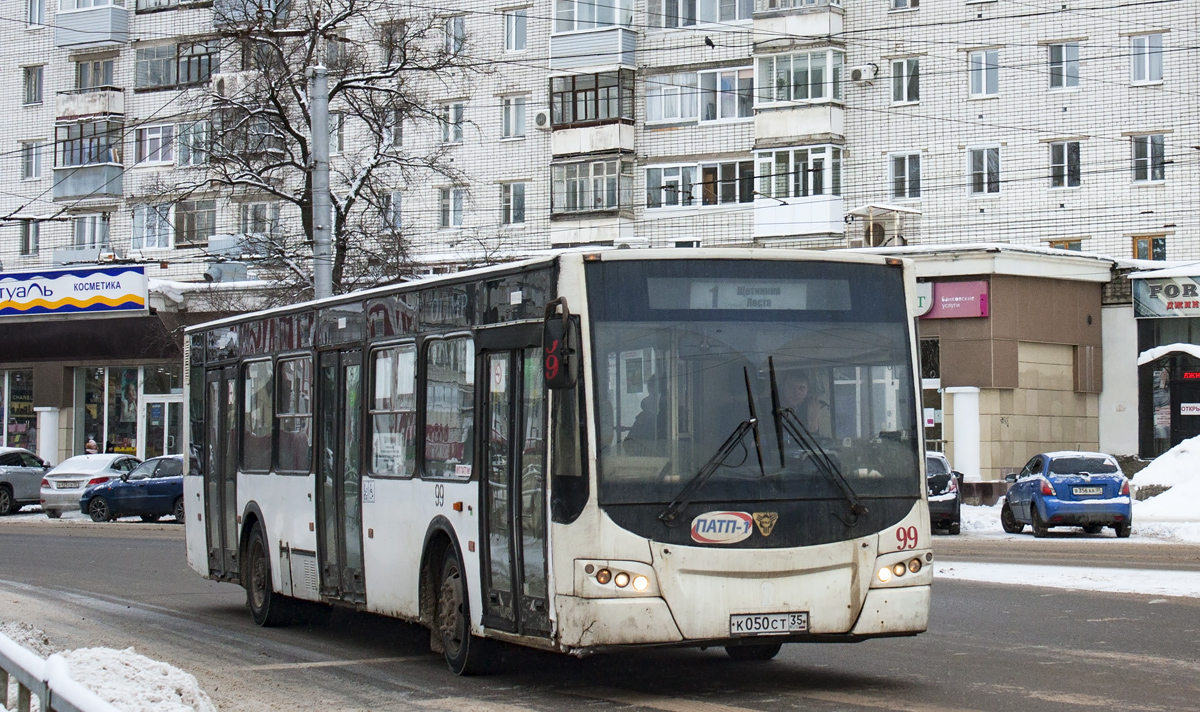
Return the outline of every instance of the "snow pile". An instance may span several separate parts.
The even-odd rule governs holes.
[[[119,651],[107,648],[86,648],[62,653],[69,664],[72,678],[124,712],[216,712],[216,707],[200,687],[194,676],[168,664],[153,660],[138,654],[131,648]]]
[[[1163,493],[1143,501],[1135,502],[1133,516],[1135,525],[1140,521],[1156,521],[1189,522],[1200,524],[1200,511],[1197,510],[1196,503],[1200,501],[1200,476],[1175,485]]]
[[[1200,480],[1200,435],[1182,442],[1156,458],[1147,466],[1135,475],[1133,480],[1138,486],[1159,485],[1172,487],[1190,480]]]
[[[935,564],[935,578],[976,581],[987,583],[1046,587],[1073,590],[1096,591],[1193,598],[1200,597],[1200,572],[1103,568],[1087,566],[1032,565],[986,562],[941,561]]]
[[[14,642],[44,658],[55,652],[47,635],[41,630],[27,623],[21,622],[12,622],[0,621],[0,633]]]

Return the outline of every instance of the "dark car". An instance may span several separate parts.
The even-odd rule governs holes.
[[[1006,495],[1001,510],[1002,528],[1009,533],[1020,533],[1026,524],[1030,525],[1036,537],[1044,537],[1052,526],[1078,526],[1090,534],[1098,533],[1106,526],[1112,527],[1120,538],[1128,537],[1131,533],[1132,507],[1129,482],[1112,456],[1096,452],[1052,452],[1035,455],[1018,474],[1008,475],[1006,479],[1013,483]]]
[[[0,517],[19,511],[23,506],[38,503],[40,496],[40,483],[49,466],[31,452],[22,448],[0,447]]]
[[[184,517],[183,482],[183,459],[180,454],[149,459],[118,479],[113,480],[87,488],[80,500],[80,510],[96,522],[103,522],[126,516],[140,516],[143,521],[155,521],[164,516],[169,515],[182,524]]]
[[[946,457],[941,452],[927,452],[926,457],[928,497],[931,525],[935,528],[944,527],[949,534],[956,535],[960,533],[961,523],[961,501],[960,474],[952,470]]]

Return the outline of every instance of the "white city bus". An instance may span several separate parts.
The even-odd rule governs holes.
[[[486,668],[492,639],[579,655],[628,646],[723,646],[734,659],[769,659],[787,642],[844,642],[921,633],[927,626],[932,569],[911,309],[916,285],[906,262],[874,256],[757,249],[573,251],[200,324],[186,331],[190,469],[186,478],[188,562],[205,577],[244,585],[253,619],[262,625],[283,624],[302,606],[334,604],[417,622],[432,629],[431,644],[458,674]]]

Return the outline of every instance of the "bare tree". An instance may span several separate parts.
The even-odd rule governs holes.
[[[461,182],[442,143],[403,140],[407,131],[431,136],[445,119],[431,100],[438,93],[460,90],[484,71],[468,60],[461,22],[431,14],[415,16],[411,5],[394,0],[311,0],[305,6],[282,0],[216,0],[213,22],[226,59],[204,99],[212,104],[210,155],[202,178],[174,188],[175,196],[204,191],[282,205],[278,213],[259,204],[243,204],[240,221],[258,272],[278,282],[283,299],[311,297],[313,228],[311,135],[314,130],[330,130],[335,158],[331,163],[333,286],[335,293],[396,281],[412,273],[409,242],[399,221],[394,191],[406,184],[426,183],[436,175],[453,182]],[[319,63],[328,67],[331,127],[313,127],[310,113],[307,69]]]

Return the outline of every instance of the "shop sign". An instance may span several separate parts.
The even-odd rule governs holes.
[[[1191,317],[1200,316],[1200,281],[1200,277],[1172,277],[1170,278],[1142,279],[1130,280],[1133,286],[1134,309],[1136,318],[1177,317]]]
[[[147,280],[143,266],[115,266],[21,273],[0,273],[0,316],[15,316],[53,314],[83,314],[140,311],[147,310]]]
[[[1200,415],[1200,403],[1180,403],[1180,416],[1189,415]]]
[[[989,313],[988,302],[988,281],[973,281],[969,282],[934,282],[931,308],[921,319],[955,318],[987,317]]]
[[[933,283],[927,282],[920,282],[916,284],[917,292],[916,290],[917,303],[916,316],[923,316],[931,311],[933,304]]]

